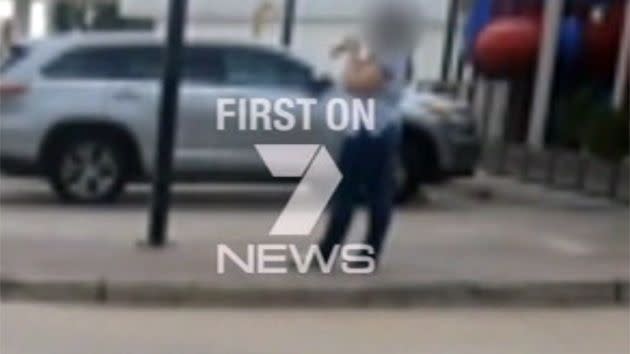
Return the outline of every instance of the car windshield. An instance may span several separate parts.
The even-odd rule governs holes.
[[[0,73],[4,73],[12,67],[17,63],[22,60],[28,55],[29,51],[29,47],[22,45],[15,45],[10,48],[8,55],[2,61],[0,65]]]

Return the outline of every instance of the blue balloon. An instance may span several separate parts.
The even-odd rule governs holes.
[[[560,35],[558,48],[560,57],[561,60],[568,64],[577,62],[582,54],[584,43],[584,26],[580,20],[575,15],[567,18],[562,22],[560,30]]]
[[[464,30],[465,31],[464,36],[466,40],[466,52],[471,53],[479,34],[492,19],[494,6],[494,0],[476,0],[472,8],[471,9],[469,18]]]

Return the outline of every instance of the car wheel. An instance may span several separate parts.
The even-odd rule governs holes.
[[[107,139],[93,137],[89,138],[72,139],[58,148],[51,161],[50,178],[53,188],[62,200],[70,202],[87,203],[95,203],[112,202],[122,193],[125,184],[126,164],[124,154],[117,148],[113,142]]]

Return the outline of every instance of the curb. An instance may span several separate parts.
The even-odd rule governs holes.
[[[19,300],[33,301],[91,303],[112,305],[157,306],[241,307],[279,307],[334,308],[398,308],[431,306],[436,307],[481,306],[565,306],[569,307],[588,306],[625,306],[629,304],[630,282],[593,282],[508,284],[436,283],[412,286],[395,286],[386,288],[326,289],[276,288],[210,288],[192,284],[185,286],[154,284],[109,284],[104,281],[96,282],[24,282],[2,278],[0,282],[0,295],[3,301]]]
[[[483,169],[492,175],[514,177],[524,182],[531,182],[562,190],[571,190],[586,196],[605,198],[618,203],[627,205],[630,201],[630,192],[627,178],[630,173],[630,162],[627,158],[617,162],[608,162],[589,154],[583,154],[573,151],[560,149],[532,150],[523,145],[507,144],[500,142],[490,142],[485,148],[482,160]]]

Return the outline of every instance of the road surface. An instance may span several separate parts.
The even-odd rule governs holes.
[[[279,310],[131,309],[125,308],[9,303],[2,306],[1,353],[6,354],[79,354],[92,353],[115,354],[193,354],[197,353],[234,354],[332,354],[358,353],[367,354],[430,353],[471,354],[630,354],[630,318],[624,309],[568,310],[541,309],[513,310],[465,309],[441,310],[423,309],[392,311],[329,310],[325,311]]]

